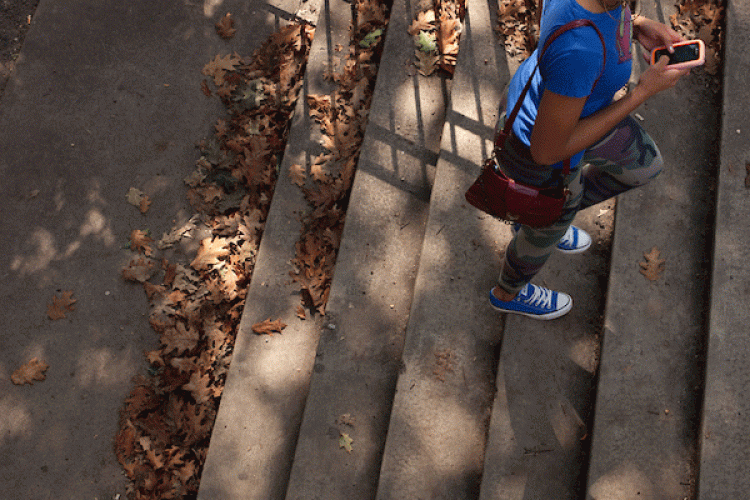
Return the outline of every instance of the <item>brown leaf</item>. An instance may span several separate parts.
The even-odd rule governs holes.
[[[45,373],[49,366],[44,362],[35,357],[20,367],[12,373],[11,378],[12,382],[17,385],[22,385],[28,383],[29,385],[33,385],[33,381],[43,381],[46,377]]]
[[[52,304],[48,304],[47,315],[52,320],[62,319],[66,317],[65,312],[69,312],[75,309],[74,304],[78,301],[72,298],[73,291],[66,291],[62,293],[60,298],[53,295]]]
[[[306,174],[305,170],[300,164],[291,165],[289,172],[289,177],[292,183],[300,187],[304,186],[306,179]]]
[[[164,346],[164,352],[168,353],[175,351],[179,355],[196,347],[200,336],[198,330],[179,321],[174,328],[168,329],[163,332],[160,339]]]
[[[237,30],[233,28],[234,22],[231,13],[227,12],[223,18],[215,25],[217,32],[221,38],[225,39],[231,39],[235,34]]]
[[[206,373],[201,373],[200,371],[196,371],[191,374],[190,381],[181,387],[184,389],[191,392],[195,400],[200,404],[207,402],[212,397],[212,391],[209,386],[210,382],[210,376]]]
[[[136,252],[145,254],[146,256],[150,256],[153,254],[153,250],[149,244],[155,241],[148,235],[148,231],[132,230],[130,237],[130,248]]]
[[[263,334],[273,335],[275,333],[281,333],[287,325],[283,323],[280,319],[273,321],[270,318],[264,321],[254,324],[252,327],[253,332],[260,335]]]
[[[211,76],[214,80],[214,84],[218,87],[223,85],[225,81],[224,78],[228,71],[234,71],[236,67],[241,63],[241,58],[236,54],[223,56],[216,55],[214,59],[204,66],[202,73],[206,76]]]
[[[665,259],[660,259],[660,252],[655,245],[650,252],[644,254],[645,261],[639,263],[641,268],[640,271],[648,280],[655,281],[660,277],[665,268]]]
[[[201,83],[201,89],[204,94],[206,97],[210,97],[212,94],[212,92],[208,85],[206,80],[204,78]]]
[[[122,269],[122,275],[124,279],[131,281],[144,282],[151,278],[156,273],[157,267],[157,262],[151,259],[141,257],[136,259],[132,259],[127,266]]]
[[[306,312],[303,306],[302,305],[298,305],[296,311],[297,317],[303,320],[307,319],[306,318]]]
[[[229,249],[224,238],[217,238],[215,239],[207,238],[202,241],[196,258],[192,262],[190,266],[197,270],[205,270],[218,264],[221,258],[229,255]]]
[[[145,214],[148,210],[150,206],[151,202],[150,198],[146,195],[144,193],[144,195],[141,199],[138,206],[141,213]]]
[[[408,33],[413,36],[418,35],[420,31],[429,31],[435,29],[435,24],[436,18],[434,10],[430,9],[431,10],[418,12],[417,16],[411,25],[408,29]]]
[[[424,76],[429,76],[434,73],[438,66],[440,58],[439,54],[435,53],[426,53],[420,50],[416,50],[415,52],[417,59],[417,66],[420,73]]]

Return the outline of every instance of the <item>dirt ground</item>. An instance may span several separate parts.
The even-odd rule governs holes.
[[[39,0],[0,0],[0,99],[2,96],[8,79],[13,70],[25,36],[30,26]]]

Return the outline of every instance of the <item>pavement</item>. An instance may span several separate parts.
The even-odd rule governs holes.
[[[492,33],[495,12],[484,3],[470,0],[454,80],[409,75],[410,41],[405,30],[417,5],[395,4],[325,319],[296,320],[297,295],[288,282],[288,267],[304,201],[290,183],[281,183],[273,200],[198,495],[202,500],[336,498],[520,499],[585,498],[592,500],[699,498],[705,500],[746,498],[750,478],[746,387],[750,372],[746,341],[748,277],[747,152],[746,75],[750,2],[729,0],[723,95],[697,72],[637,111],[667,160],[664,173],[650,185],[618,198],[613,242],[584,256],[554,256],[539,279],[574,296],[575,308],[566,318],[544,323],[495,315],[486,304],[509,228],[469,208],[461,198],[488,149],[502,86],[512,71]],[[126,5],[42,0],[0,105],[0,209],[3,239],[0,266],[6,313],[0,318],[0,459],[1,499],[111,499],[125,492],[125,479],[111,449],[120,407],[135,375],[145,373],[144,352],[157,344],[146,319],[148,305],[142,290],[119,278],[130,230],[147,228],[158,235],[190,216],[182,181],[197,160],[194,144],[210,131],[221,105],[200,93],[201,67],[217,53],[251,53],[279,22],[301,9],[320,13],[305,89],[309,94],[330,91],[322,77],[323,65],[348,29],[348,6],[342,2],[130,2]],[[302,100],[291,130],[280,178],[293,162],[304,164],[317,140]],[[10,383],[10,373],[33,356],[50,364],[45,381],[19,387]],[[638,261],[655,245],[666,260],[665,274],[652,283],[639,274]],[[77,306],[64,320],[49,321],[46,304],[71,289]],[[577,223],[597,236],[613,204],[580,213]],[[250,325],[271,315],[290,325],[269,339],[251,334]],[[228,43],[216,37],[213,25],[228,10],[237,18],[238,35]],[[126,202],[128,188],[142,188],[154,201],[146,216]],[[644,6],[645,14],[665,20],[673,7]],[[354,439],[351,454],[338,446],[343,432]]]
[[[182,179],[194,169],[198,155],[194,143],[207,136],[224,108],[217,99],[207,99],[201,91],[201,68],[216,55],[234,51],[249,56],[282,20],[290,18],[302,5],[298,2],[275,3],[228,1],[185,2],[159,1],[114,2],[41,0],[0,106],[0,232],[0,295],[6,305],[0,321],[0,498],[4,500],[37,500],[56,498],[83,500],[125,498],[126,479],[113,453],[113,440],[118,424],[118,411],[132,386],[132,376],[147,373],[143,352],[157,347],[157,339],[147,322],[148,302],[141,288],[119,278],[129,253],[123,249],[133,229],[149,230],[158,236],[192,215]],[[45,382],[15,387],[9,379],[12,372],[35,356],[49,364]],[[71,290],[77,306],[64,320],[50,321],[47,316],[47,306],[55,295]],[[229,11],[237,18],[237,36],[227,43],[217,36],[213,24]],[[144,216],[124,198],[131,186],[145,191],[154,202]]]

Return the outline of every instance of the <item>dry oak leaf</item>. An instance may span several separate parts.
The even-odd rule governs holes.
[[[306,312],[303,306],[299,305],[298,305],[296,310],[296,314],[299,319],[304,320],[306,319]]]
[[[164,352],[170,353],[174,350],[179,355],[195,348],[200,338],[200,334],[198,330],[191,326],[187,326],[181,322],[177,322],[176,327],[164,331],[160,337],[160,341],[164,346]]]
[[[72,312],[75,308],[76,299],[72,299],[73,291],[66,291],[62,293],[60,298],[53,295],[52,304],[48,304],[47,312],[48,316],[51,320],[56,320],[66,318],[65,311]]]
[[[141,257],[136,259],[132,259],[127,266],[122,269],[122,274],[123,278],[130,281],[134,281],[142,283],[151,278],[157,272],[157,262],[151,259]]]
[[[230,251],[226,242],[223,238],[217,238],[215,239],[207,238],[202,241],[196,257],[191,263],[191,267],[197,270],[203,270],[215,265],[219,264],[221,258],[229,255]]]
[[[259,335],[264,334],[272,335],[275,333],[281,333],[287,325],[279,319],[272,321],[270,318],[265,321],[254,324],[252,327],[253,332]]]
[[[418,35],[420,31],[429,31],[436,28],[435,27],[436,18],[434,10],[431,9],[427,11],[422,11],[418,13],[416,18],[408,29],[408,33],[413,36]]]
[[[304,186],[306,178],[306,173],[303,167],[299,164],[291,165],[289,172],[289,177],[292,183],[300,187]]]
[[[648,280],[653,281],[657,280],[659,278],[665,267],[665,259],[660,259],[660,252],[656,246],[654,246],[649,253],[644,252],[645,261],[639,263],[641,268],[640,271]]]
[[[191,374],[190,381],[182,386],[183,389],[190,392],[197,403],[202,404],[209,401],[213,394],[213,390],[210,386],[210,377],[208,373],[196,371]]]
[[[135,188],[131,187],[126,195],[126,198],[129,203],[139,208],[140,212],[144,214],[147,212],[150,206],[151,202],[150,198],[146,194],[139,190]]]
[[[439,54],[435,53],[426,53],[420,50],[416,50],[415,52],[417,59],[417,66],[419,73],[425,76],[429,76],[435,72],[438,66],[440,58]]]
[[[353,448],[352,449],[353,439],[346,433],[341,433],[340,431],[339,446],[340,448],[344,448],[348,453],[351,453]]]
[[[32,385],[34,381],[42,381],[46,379],[45,371],[50,367],[44,362],[35,357],[20,367],[12,373],[11,378],[12,382],[17,385],[22,385],[26,383]]]
[[[217,32],[221,38],[226,39],[231,39],[237,31],[233,28],[234,22],[231,13],[227,12],[223,18],[215,25]]]
[[[153,250],[149,244],[155,241],[149,236],[148,231],[132,230],[130,237],[130,248],[135,251],[150,256],[153,254]]]
[[[205,65],[202,71],[203,75],[212,77],[217,87],[223,85],[225,76],[227,71],[234,71],[236,67],[240,65],[241,59],[239,55],[235,53],[236,54],[223,56],[218,55],[211,61]]]

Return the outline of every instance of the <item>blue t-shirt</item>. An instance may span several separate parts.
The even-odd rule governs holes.
[[[512,110],[537,63],[538,54],[548,37],[565,24],[576,19],[589,19],[595,24],[603,36],[606,46],[606,64],[602,75],[603,46],[595,30],[587,26],[572,29],[564,33],[551,43],[539,65],[539,70],[534,73],[533,81],[513,126],[513,131],[526,145],[530,144],[531,134],[543,91],[547,89],[557,94],[577,98],[588,97],[580,118],[585,118],[610,104],[616,92],[628,82],[632,68],[631,40],[632,36],[631,14],[627,7],[619,7],[611,11],[598,14],[590,12],[573,0],[550,0],[545,3],[541,21],[539,46],[529,58],[522,63],[513,77],[508,90],[507,114]],[[572,168],[579,163],[583,155],[583,150],[571,158]],[[562,162],[555,166],[562,168]]]

